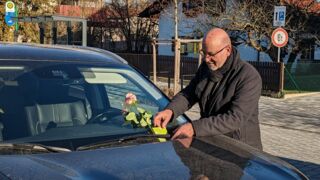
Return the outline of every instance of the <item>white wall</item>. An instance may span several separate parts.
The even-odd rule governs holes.
[[[181,36],[189,36],[193,37],[195,35],[193,31],[198,30],[204,32],[208,31],[203,27],[201,27],[197,25],[201,20],[203,22],[207,20],[207,17],[203,14],[195,18],[187,18],[182,12],[182,4],[181,1],[178,5],[178,17],[179,21],[178,26],[178,35]],[[171,39],[175,36],[174,31],[175,30],[174,23],[174,6],[175,5],[171,4],[164,10],[162,12],[159,19],[159,35],[158,39]],[[160,55],[174,55],[174,51],[173,53],[171,45],[159,45],[159,46],[158,50]],[[188,52],[188,56],[192,57],[196,56],[198,56],[193,54],[189,53]]]

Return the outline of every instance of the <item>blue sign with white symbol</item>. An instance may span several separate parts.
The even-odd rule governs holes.
[[[5,15],[5,21],[8,26],[10,26],[14,25],[15,21],[11,18],[14,17],[15,17],[15,12],[6,12]]]
[[[286,6],[275,6],[274,13],[273,27],[274,26],[285,26],[286,9]]]
[[[279,14],[279,21],[284,21],[285,17],[285,13],[282,11],[280,11]]]
[[[8,26],[10,26],[14,25],[15,22],[13,20],[11,16],[5,16],[5,21]]]

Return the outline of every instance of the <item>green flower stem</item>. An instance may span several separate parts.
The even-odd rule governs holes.
[[[150,132],[154,134],[152,130],[151,124],[150,126],[147,122],[148,129],[149,127]]]

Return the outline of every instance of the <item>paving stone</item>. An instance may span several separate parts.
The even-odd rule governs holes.
[[[267,152],[284,160],[296,167],[311,179],[320,180],[320,93],[313,93],[309,95],[280,99],[265,97],[260,97],[259,108],[260,111],[259,116],[261,131],[261,135],[264,151]],[[199,119],[199,107],[196,105],[186,113],[191,119]]]

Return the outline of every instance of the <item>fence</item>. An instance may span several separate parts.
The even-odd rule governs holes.
[[[307,92],[316,91],[320,91],[320,60],[316,60],[314,61],[310,61],[306,62],[302,61],[297,63],[291,63],[286,64],[285,73],[285,83],[284,85],[286,90],[291,91]]]
[[[248,62],[253,65],[257,70],[260,74],[262,79],[263,85],[263,89],[262,94],[272,94],[281,92],[283,88],[282,86],[283,68],[283,63],[265,62],[252,62]],[[152,74],[152,54],[118,54],[126,60],[132,65],[138,69],[143,73],[150,78]],[[168,78],[168,86],[170,89],[170,84],[171,80],[174,76],[174,57],[170,56],[161,56],[157,55],[157,76],[164,77]],[[181,68],[180,72],[181,82],[182,87],[185,80],[191,80],[195,73],[197,69],[198,65],[198,59],[187,57],[181,57]]]

